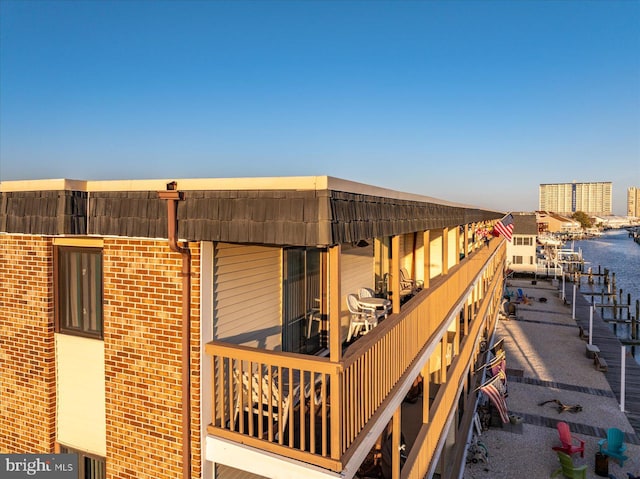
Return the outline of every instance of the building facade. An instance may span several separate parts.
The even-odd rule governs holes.
[[[629,187],[627,191],[627,216],[631,218],[640,218],[640,188],[636,187]]]
[[[596,182],[582,183],[574,182],[572,183],[540,184],[539,189],[539,210],[555,212],[555,213],[569,215],[576,212],[581,211],[589,215],[612,215],[612,182]]]
[[[548,211],[538,211],[536,214],[536,219],[538,227],[538,234],[551,233],[579,233],[582,229],[581,224],[577,221],[560,215],[556,213]]]
[[[537,269],[536,251],[537,243],[538,227],[535,213],[513,213],[513,226],[512,240],[507,243],[507,268],[512,271],[519,273],[535,274]]]
[[[384,441],[390,442],[389,477],[458,477],[463,465],[481,378],[476,371],[491,340],[502,295],[506,250],[503,238],[477,239],[473,232],[498,220],[503,214],[327,177],[276,178],[103,182],[60,180],[3,182],[0,186],[0,341],[4,367],[0,380],[0,450],[4,453],[76,452],[82,456],[82,473],[91,478],[148,478],[354,477]],[[407,410],[405,397],[421,381],[423,393],[416,409]],[[358,314],[350,310],[350,293],[360,298]],[[365,309],[377,301],[384,305],[384,314]],[[373,289],[376,299],[367,302],[361,288]],[[407,459],[399,455],[402,440],[406,441]]]

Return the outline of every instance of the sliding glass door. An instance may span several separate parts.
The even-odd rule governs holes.
[[[283,312],[282,345],[283,351],[313,354],[322,348],[321,336],[323,320],[322,293],[322,250],[315,248],[289,248],[284,250],[283,279]]]

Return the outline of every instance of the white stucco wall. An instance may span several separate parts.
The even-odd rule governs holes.
[[[101,456],[106,456],[106,421],[104,341],[63,334],[55,334],[57,387],[57,441],[67,446]]]

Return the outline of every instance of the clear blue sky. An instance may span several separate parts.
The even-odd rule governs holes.
[[[35,1],[0,0],[0,179],[64,178],[101,179],[326,175],[503,211],[537,209],[539,183],[582,181],[613,181],[615,214],[626,214],[626,188],[640,185],[640,1],[257,1]]]

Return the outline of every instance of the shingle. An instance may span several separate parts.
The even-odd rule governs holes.
[[[471,222],[497,218],[497,213],[480,210],[334,191],[191,191],[185,192],[184,200],[178,203],[178,223],[191,239],[252,241],[274,244],[334,244],[425,229],[451,227]],[[139,236],[166,237],[167,202],[158,198],[157,192],[93,192],[87,209],[87,192],[3,192],[0,207],[0,228],[20,232],[44,232],[82,234],[86,233],[86,215],[90,217],[91,233],[120,235],[133,234]]]
[[[271,224],[274,229],[275,244],[288,244],[284,241],[286,240],[286,236],[285,232],[286,222],[280,221],[276,221]]]

